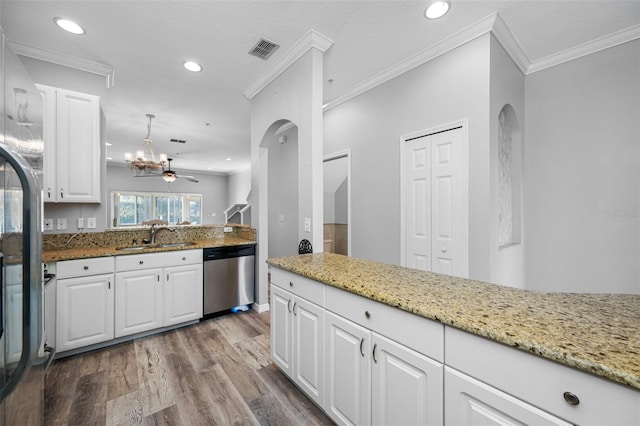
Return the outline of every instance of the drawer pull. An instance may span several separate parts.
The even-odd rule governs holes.
[[[364,338],[361,338],[360,347],[360,351],[363,358],[365,357],[364,351],[363,350]]]
[[[140,260],[139,263],[141,265],[145,262],[142,260]]]
[[[295,302],[293,306],[293,313],[296,317],[297,315],[296,310],[297,302]]]
[[[289,313],[293,313],[292,312],[290,305],[291,300],[289,298],[287,306],[288,308]]]
[[[578,396],[570,392],[564,392],[563,396],[566,402],[571,405],[576,406],[580,403]]]
[[[88,270],[89,268],[90,267],[85,265],[83,268],[84,270]]]
[[[294,287],[292,286],[294,285],[292,281],[289,282],[290,287]]]
[[[374,363],[377,363],[376,355],[377,343],[375,343],[372,351],[372,355]]]
[[[186,257],[183,257],[182,260],[185,261],[186,261]]]
[[[368,319],[370,319],[371,315],[369,311],[365,311],[365,317]]]

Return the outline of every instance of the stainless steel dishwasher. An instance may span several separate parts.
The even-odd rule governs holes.
[[[205,316],[227,310],[246,310],[246,306],[254,302],[255,251],[255,245],[228,246],[213,248],[205,248],[203,253],[204,265],[203,312]]]

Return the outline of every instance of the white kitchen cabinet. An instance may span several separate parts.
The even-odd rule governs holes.
[[[273,285],[271,296],[271,325],[272,359],[317,405],[322,406],[324,402],[324,351],[323,347],[324,335],[324,309],[306,299]],[[323,286],[318,283],[312,285]]]
[[[120,337],[162,327],[163,323],[163,284],[161,280],[162,269],[155,268],[116,273],[115,312],[115,337]]]
[[[98,96],[42,85],[37,85],[43,96],[44,179],[44,202],[100,203],[101,199],[100,187],[101,177],[100,107]]]
[[[427,357],[376,333],[372,333],[372,408],[372,425],[441,425],[443,421],[443,365]]]
[[[19,362],[22,354],[23,337],[22,332],[23,329],[22,324],[23,300],[22,289],[22,269],[21,265],[5,265],[5,296],[6,321],[5,326],[7,330],[4,334],[7,340],[6,345],[6,361],[9,363]]]
[[[551,425],[568,426],[572,424],[499,390],[451,368],[445,366],[445,424],[454,426],[495,425]]]
[[[74,278],[58,279],[57,284],[57,322],[56,349],[60,352],[114,339],[114,273],[109,274],[93,275]]]
[[[330,312],[326,312],[326,386],[325,411],[331,419],[338,424],[347,425],[367,425],[371,423],[371,332],[365,328]]]
[[[113,315],[115,278],[113,273],[114,267],[113,257],[101,257],[90,259],[69,260],[57,263],[56,304],[56,351],[61,352],[107,341],[113,339],[114,333]]]
[[[116,258],[116,337],[119,337],[196,320],[203,316],[203,283],[202,250],[186,250],[121,256]]]
[[[198,319],[203,316],[203,268],[202,263],[171,267],[165,268],[163,272],[166,279],[164,286],[164,326],[168,326]]]

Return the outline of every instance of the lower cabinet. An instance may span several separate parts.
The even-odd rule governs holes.
[[[115,312],[115,337],[121,337],[162,327],[163,323],[162,312],[163,304],[163,286],[161,280],[162,268],[122,272],[116,273]]]
[[[57,320],[56,349],[60,352],[85,346],[110,340],[114,338],[114,273],[109,274],[93,275],[74,278],[61,279],[57,280]]]
[[[446,425],[457,426],[490,425],[514,425],[525,424],[534,425],[539,424],[568,426],[572,424],[499,390],[451,368],[445,366],[445,413]]]
[[[317,404],[322,407],[324,403],[324,376],[323,372],[324,362],[323,344],[324,340],[324,322],[325,314],[324,309],[319,306],[274,285],[271,290],[271,346],[272,358],[278,367],[286,374]]]
[[[325,411],[337,424],[354,425],[438,425],[443,423],[442,398],[443,374],[443,365],[402,345],[330,312],[326,312],[326,385],[327,391]]]
[[[163,274],[166,279],[164,283],[164,318],[163,325],[168,326],[199,319],[203,316],[203,266],[201,261],[200,263],[181,266],[177,266],[164,268]]]

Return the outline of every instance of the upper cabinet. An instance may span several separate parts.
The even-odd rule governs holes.
[[[99,203],[101,199],[100,186],[101,166],[100,121],[100,108],[98,96],[42,85],[37,85],[43,95],[44,115],[44,181],[43,186],[45,202],[90,203]]]

